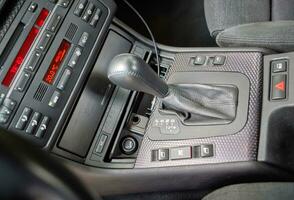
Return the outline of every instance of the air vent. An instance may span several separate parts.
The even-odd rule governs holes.
[[[78,27],[78,26],[72,23],[71,23],[67,31],[65,36],[67,39],[72,40],[74,37],[77,31]]]
[[[43,99],[48,89],[48,86],[46,84],[42,83],[41,83],[38,88],[35,94],[34,95],[34,99],[41,102]]]

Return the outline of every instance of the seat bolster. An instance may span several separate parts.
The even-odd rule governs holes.
[[[266,21],[270,21],[270,0],[204,0],[204,5],[206,20],[210,33],[214,37],[216,37],[218,33],[228,28],[238,25],[249,23],[259,22]]]
[[[285,52],[294,51],[294,21],[278,21],[274,22],[265,22],[246,24],[233,27],[225,30],[219,33],[216,39],[217,44],[221,47],[255,47],[266,48],[271,49],[278,52]]]

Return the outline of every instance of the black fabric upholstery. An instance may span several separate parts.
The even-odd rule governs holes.
[[[222,47],[256,47],[267,48],[279,52],[285,52],[294,51],[294,21],[281,21],[277,22],[265,22],[246,24],[232,27],[227,29],[223,31],[218,34],[216,40],[218,45]]]
[[[203,198],[205,199],[202,200],[293,200],[294,198],[294,183],[253,183],[249,184],[243,184],[228,186],[215,191]]]
[[[249,23],[268,21],[270,20],[270,4],[269,0],[204,0],[205,5],[205,15],[208,27],[211,34],[214,38],[220,32],[226,29],[237,25]]]
[[[294,0],[272,0],[272,6],[271,11],[272,17],[271,17],[273,21],[282,20],[294,20],[294,10],[293,12],[294,6]]]
[[[294,39],[293,35],[294,29],[294,0],[205,0],[205,12],[207,24],[211,34],[215,38],[218,45],[222,47],[259,47],[271,49],[280,52],[294,51],[294,44],[293,46]]]

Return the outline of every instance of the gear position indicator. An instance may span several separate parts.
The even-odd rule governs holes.
[[[161,134],[170,134],[168,135],[178,134],[180,132],[179,123],[177,120],[178,119],[170,118],[156,118],[153,123],[153,127],[158,127],[160,130]]]

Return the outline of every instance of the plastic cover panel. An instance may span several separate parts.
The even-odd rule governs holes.
[[[247,76],[250,81],[250,92],[249,99],[248,118],[246,124],[241,131],[233,135],[229,135],[217,137],[205,138],[186,140],[164,141],[153,141],[148,138],[149,131],[153,120],[153,116],[151,116],[136,162],[135,168],[163,167],[187,165],[195,165],[215,163],[246,161],[257,160],[257,149],[259,133],[262,93],[262,71],[263,57],[261,53],[257,52],[219,52],[207,53],[196,52],[194,53],[180,53],[175,55],[175,60],[168,74],[167,79],[174,72],[194,71],[210,72],[208,71],[221,72],[238,72]],[[214,144],[214,157],[208,158],[198,158],[185,160],[152,162],[151,159],[151,151],[155,149],[185,146],[196,146],[202,144]],[[213,66],[210,61],[204,66],[196,66],[192,64],[191,59],[197,55],[204,55],[208,57],[213,57],[217,55],[222,55],[226,56],[226,61],[224,65],[220,66]]]

